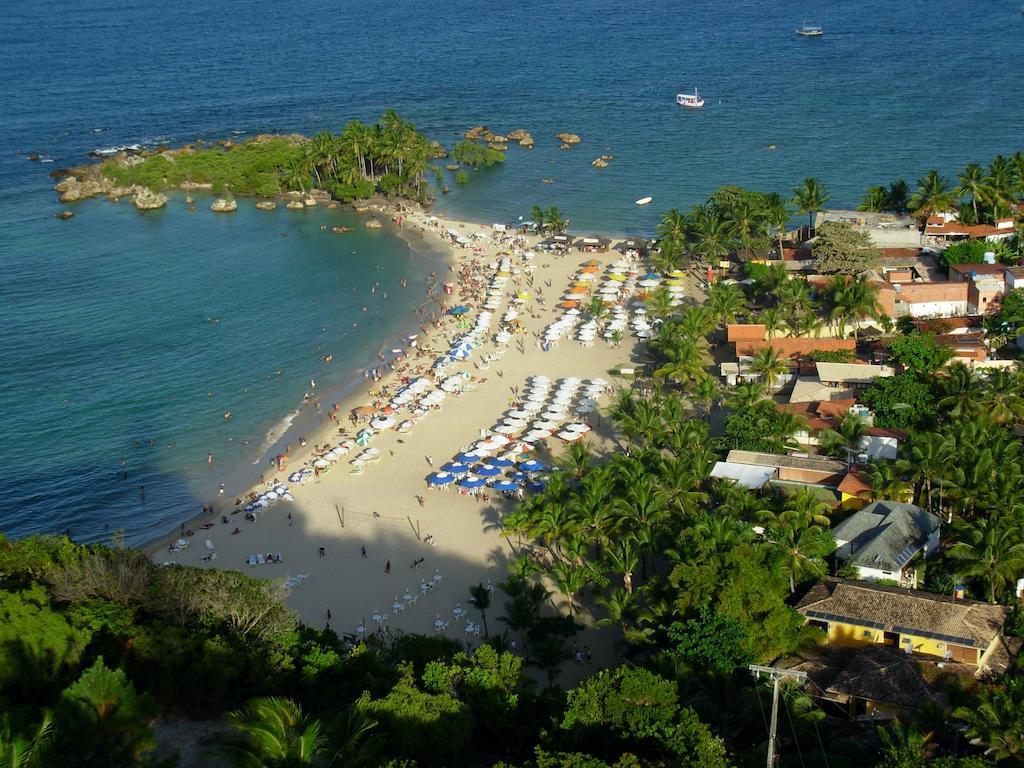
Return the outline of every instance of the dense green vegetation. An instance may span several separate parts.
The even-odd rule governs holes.
[[[931,170],[918,180],[916,190],[908,196],[908,186],[905,180],[896,180],[888,188],[880,186],[872,187],[865,194],[859,209],[867,211],[888,211],[899,214],[910,212],[921,218],[937,213],[952,211],[958,212],[960,221],[969,224],[990,223],[998,218],[1010,215],[1012,204],[1024,194],[1024,152],[1018,151],[1008,158],[999,154],[984,168],[977,163],[970,163],[957,174],[955,183],[935,170]]]
[[[336,199],[345,200],[368,197],[375,193],[426,200],[428,163],[434,152],[428,139],[394,111],[389,109],[376,124],[368,125],[356,120],[349,122],[339,135],[326,130],[307,140],[279,137],[246,141],[230,147],[216,146],[155,155],[136,165],[126,166],[113,162],[106,163],[102,171],[120,184],[139,184],[158,190],[189,182],[213,185],[213,191],[272,196],[288,191],[305,192],[314,186],[328,190]]]
[[[496,164],[503,163],[505,158],[504,153],[473,141],[464,140],[457,143],[452,150],[452,160],[458,163],[476,168],[481,166],[490,167]]]

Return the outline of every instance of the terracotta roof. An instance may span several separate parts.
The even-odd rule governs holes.
[[[800,660],[795,663],[782,662],[782,667],[807,673],[809,684],[808,690],[811,694],[844,704],[853,699],[869,700],[907,709],[918,709],[930,703],[938,702],[940,697],[926,683],[915,660],[905,654],[880,644],[859,648],[828,647],[812,658]]]
[[[1007,606],[993,605],[977,601],[961,600],[926,592],[873,585],[836,578],[821,581],[799,603],[797,608],[804,616],[931,638],[963,646],[986,649],[1000,633],[1010,610]],[[822,597],[821,584],[828,596]]]
[[[837,416],[844,417],[849,412],[849,408],[857,403],[857,398],[837,398],[839,399],[824,400],[816,404],[815,412],[819,415],[824,416]]]
[[[977,225],[965,225],[959,222],[949,222],[941,224],[928,223],[924,231],[926,235],[957,235],[978,238],[999,234],[1006,235],[1013,235],[1013,227],[999,227],[985,224]]]
[[[822,351],[855,350],[856,346],[854,339],[837,339],[833,338],[819,339],[804,337],[788,337],[757,341],[746,341],[736,342],[736,357],[747,356],[755,356],[762,349],[769,346],[775,349],[781,355],[792,357],[806,356],[815,351]]]
[[[785,403],[777,403],[775,407],[777,411],[791,413],[802,417],[806,425],[808,431],[813,433],[825,429],[834,428],[835,424],[831,419],[819,417],[814,409],[815,404],[812,400],[807,402]]]
[[[869,436],[878,437],[886,437],[900,439],[906,439],[909,437],[909,433],[905,430],[891,429],[873,426],[865,427],[865,434]]]
[[[727,341],[731,343],[739,341],[761,341],[765,339],[766,333],[766,326],[762,324],[729,324],[726,326],[727,332]]]
[[[896,294],[896,300],[908,303],[920,303],[942,301],[967,301],[968,283],[964,282],[945,281],[941,282],[902,283]]]
[[[850,471],[844,478],[837,487],[840,492],[852,496],[858,496],[863,493],[869,492],[872,490],[870,485],[865,481],[856,472]]]

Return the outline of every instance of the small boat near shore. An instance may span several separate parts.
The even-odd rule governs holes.
[[[648,197],[644,197],[636,200],[635,203],[636,205],[641,206],[647,205],[651,203],[653,198],[649,196]]]
[[[703,108],[705,101],[699,94],[699,91],[695,88],[693,94],[683,93],[677,93],[676,98],[677,105],[688,108]]]
[[[809,25],[805,20],[799,29],[794,30],[798,36],[805,37],[819,37],[823,35],[823,28],[819,25]]]

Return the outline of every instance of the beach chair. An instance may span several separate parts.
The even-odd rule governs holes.
[[[212,542],[211,540],[205,540],[205,545],[208,550],[213,551],[215,550],[215,546]]]

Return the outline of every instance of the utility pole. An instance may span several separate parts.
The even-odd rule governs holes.
[[[773,681],[772,711],[770,725],[766,768],[774,768],[776,760],[776,744],[777,720],[781,681],[787,679],[793,680],[802,683],[808,678],[805,672],[779,668],[755,665],[749,665],[748,669],[759,679],[764,674]]]

